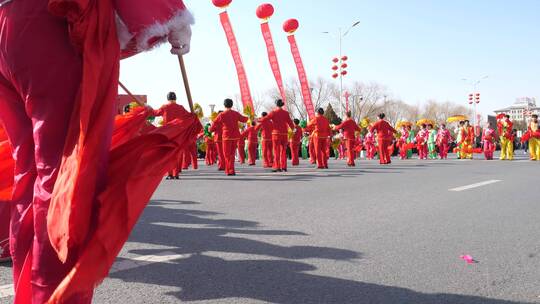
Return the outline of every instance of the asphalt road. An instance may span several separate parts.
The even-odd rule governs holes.
[[[273,303],[288,304],[311,303],[374,303],[383,304],[406,303],[422,304],[441,303],[449,304],[474,303],[489,304],[540,303],[540,173],[540,162],[532,163],[523,158],[513,162],[490,161],[395,161],[391,166],[380,166],[374,161],[361,161],[355,169],[346,168],[343,162],[330,161],[331,170],[318,171],[305,164],[284,174],[273,174],[261,168],[240,167],[237,177],[228,177],[204,166],[197,172],[186,172],[180,181],[163,181],[121,254],[110,277],[97,289],[94,303]],[[5,285],[10,283],[10,267],[0,265],[0,303],[12,302]],[[470,254],[478,263],[468,265],[460,256]]]

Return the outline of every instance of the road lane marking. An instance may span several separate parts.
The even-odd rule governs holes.
[[[170,251],[166,251],[152,255],[140,256],[133,258],[127,259],[123,258],[115,263],[110,270],[110,274],[112,274],[123,271],[134,269],[156,263],[169,263],[175,260],[189,258],[192,254],[178,254]],[[0,285],[0,299],[3,298],[14,296],[13,284],[9,284],[5,285]]]
[[[486,181],[469,185],[464,186],[451,189],[448,190],[454,192],[459,192],[468,190],[485,186],[492,184],[493,184],[503,181],[501,180],[488,180],[490,181]]]

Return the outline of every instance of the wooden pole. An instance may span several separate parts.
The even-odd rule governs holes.
[[[131,98],[139,105],[145,108],[146,104],[140,100],[134,95],[120,82],[119,81],[119,85],[130,97]]]
[[[185,89],[189,105],[190,110],[193,114],[194,110],[194,109],[192,97],[189,84],[188,79],[187,73],[184,61],[182,55],[178,55],[178,58],[180,66],[182,76]]]

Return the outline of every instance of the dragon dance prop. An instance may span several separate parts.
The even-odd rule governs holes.
[[[251,94],[247,76],[241,56],[237,40],[235,36],[231,22],[226,8],[231,4],[232,0],[212,0],[213,4],[217,7],[223,10],[219,15],[221,23],[225,33],[231,52],[236,69],[240,88],[241,99],[245,110],[249,106],[250,111],[252,112],[254,108],[253,106]]]
[[[290,45],[293,58],[296,65],[300,83],[302,95],[305,107],[308,114],[309,119],[313,119],[315,116],[315,111],[314,106],[312,101],[311,92],[308,79],[300,53],[294,34],[299,27],[299,22],[295,19],[289,19],[283,24],[283,28],[286,33],[288,33],[288,40]]]
[[[269,20],[274,13],[274,8],[270,3],[265,3],[260,5],[257,9],[256,14],[259,19],[261,19],[261,30],[264,41],[266,45],[270,66],[277,84],[280,95],[283,101],[286,103],[286,95],[279,63],[271,31],[269,25]]]

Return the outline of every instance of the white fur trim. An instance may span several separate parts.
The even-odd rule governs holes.
[[[121,50],[123,50],[127,47],[128,43],[132,40],[134,36],[129,30],[125,23],[123,21],[117,13],[116,15],[116,26],[118,39],[120,44]]]
[[[176,12],[166,23],[156,23],[143,30],[137,37],[137,51],[145,51],[162,43],[167,41],[167,35],[172,31],[176,31],[180,32],[184,31],[194,24],[194,17],[187,9]],[[154,46],[150,46],[148,43],[149,40],[155,37],[165,37],[159,41]]]

